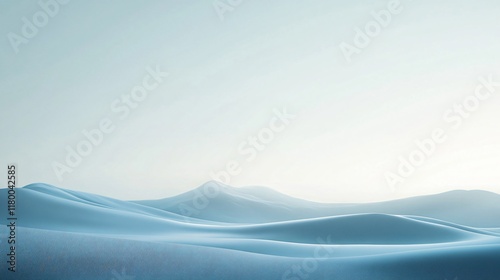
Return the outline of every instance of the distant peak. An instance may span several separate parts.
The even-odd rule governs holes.
[[[210,180],[206,182],[201,185],[201,186],[208,185],[214,185],[225,186],[229,186],[221,182],[214,180]]]
[[[240,188],[242,189],[255,190],[269,191],[278,192],[272,188],[264,186],[245,186]]]
[[[59,188],[49,184],[43,183],[32,183],[23,187],[23,188],[28,189],[33,189],[31,190],[38,189],[59,189]]]
[[[457,189],[458,190],[453,190],[442,193],[443,194],[480,194],[497,195],[499,194],[490,191],[475,189],[471,190]]]
[[[232,187],[219,181],[213,180],[209,180],[211,181],[208,181],[201,185],[202,186],[208,185],[206,186],[214,185],[226,187]]]
[[[235,189],[234,187],[227,185],[218,181],[212,180],[211,180],[204,183],[195,189],[196,190],[203,191],[205,190],[216,189],[219,191],[224,192],[230,190]]]

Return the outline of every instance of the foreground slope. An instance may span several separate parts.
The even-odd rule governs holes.
[[[462,280],[497,280],[500,273],[500,245],[491,244],[407,251],[374,256],[314,258],[316,249],[310,248],[308,258],[287,257],[249,253],[242,251],[191,245],[128,240],[80,234],[21,228],[19,233],[24,239],[18,250],[19,269],[16,275],[2,273],[2,279],[93,279],[97,280],[104,279],[126,280],[173,279],[254,280],[289,279],[388,280],[392,279],[431,280],[457,279]],[[321,256],[327,256],[329,251],[321,250]],[[0,270],[5,271],[5,263],[0,263]],[[332,253],[339,249],[332,247]]]
[[[495,229],[480,229],[430,217],[373,213],[353,214],[301,219],[294,219],[295,207],[308,207],[315,211],[325,206],[285,196],[268,189],[257,188],[233,189],[219,193],[228,200],[227,210],[238,209],[239,213],[262,212],[261,205],[270,205],[270,210],[288,207],[289,220],[264,223],[223,223],[215,221],[189,218],[150,206],[86,193],[66,190],[43,184],[34,184],[18,190],[18,240],[17,249],[18,271],[15,275],[5,273],[7,262],[0,263],[2,279],[353,279],[455,279],[497,279],[500,274],[500,233]],[[4,246],[6,226],[2,226],[0,245]],[[5,211],[0,213],[0,224],[6,222]],[[235,204],[234,196],[250,204]],[[7,189],[0,189],[0,197],[5,197]],[[243,210],[243,206],[256,208]]]

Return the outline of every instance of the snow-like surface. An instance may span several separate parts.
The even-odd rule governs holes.
[[[209,198],[210,203],[195,217],[184,217],[175,211],[179,204],[189,204],[204,187],[175,197],[153,201],[128,202],[80,192],[66,190],[43,184],[33,184],[17,190],[18,242],[17,248],[18,270],[15,274],[7,272],[6,261],[0,264],[0,279],[434,279],[497,279],[500,275],[500,226],[497,194],[478,191],[456,191],[437,195],[371,204],[321,204],[290,197],[262,187],[237,188],[221,185],[218,195]],[[5,239],[6,227],[1,225],[2,250],[6,249]],[[0,223],[6,224],[6,211],[0,211]],[[0,199],[6,199],[6,189],[0,189]]]
[[[398,215],[424,216],[468,226],[479,227],[500,227],[500,195],[485,191],[466,191],[458,190],[435,195],[423,196],[384,202],[360,204],[323,204],[302,200],[284,195],[268,188],[258,187],[236,188],[214,182],[209,182],[192,191],[174,197],[157,200],[141,201],[135,202],[174,213],[182,214],[180,205],[193,206],[193,199],[200,193],[204,194],[205,186],[217,184],[221,192],[216,196],[209,199],[209,204],[201,211],[194,211],[191,216],[207,220],[226,222],[253,223],[271,222],[327,216],[370,213],[380,213]]]

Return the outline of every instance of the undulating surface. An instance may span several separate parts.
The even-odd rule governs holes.
[[[210,181],[196,190],[175,197],[152,201],[122,201],[96,195],[66,190],[44,184],[33,184],[17,190],[18,203],[17,254],[18,266],[17,279],[295,279],[500,279],[500,195],[482,191],[456,191],[435,195],[410,198],[402,200],[365,204],[321,204],[292,198],[263,187],[234,188]],[[6,221],[5,211],[1,211],[0,221]],[[8,232],[3,224],[1,233],[4,238]],[[0,263],[0,270],[5,271],[7,263]],[[6,188],[0,191],[2,197],[6,196]],[[6,250],[7,244],[2,242],[1,247]],[[6,279],[12,279],[13,274],[8,274]]]

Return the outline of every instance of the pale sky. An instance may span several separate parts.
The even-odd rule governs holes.
[[[59,7],[38,31],[22,35],[26,21],[43,20],[43,10],[36,1],[4,1],[0,2],[0,69],[0,167],[14,162],[18,165],[20,185],[43,182],[66,188],[131,200],[162,198],[188,191],[211,179],[210,173],[224,170],[229,161],[239,163],[237,174],[229,177],[232,186],[263,185],[296,197],[323,202],[365,202],[442,192],[455,189],[484,189],[500,193],[500,85],[460,121],[455,105],[474,95],[481,76],[500,82],[499,1],[400,1],[398,13],[348,62],[339,46],[343,42],[354,46],[356,28],[362,29],[374,19],[372,13],[387,9],[389,1],[284,1],[244,0],[219,16],[214,6],[228,1],[115,1],[72,1]],[[407,158],[417,147],[414,141],[430,137],[434,129],[442,129],[446,138],[414,172],[393,188],[385,181],[388,171],[398,175],[399,157]],[[86,139],[81,131],[96,129],[102,120],[110,120],[114,129],[75,167],[58,177],[53,163],[66,164],[67,146],[74,148]],[[125,104],[121,98],[131,93],[155,67],[170,74],[126,115],[116,112],[116,106]],[[294,115],[268,143],[258,143],[259,149],[245,141],[261,132],[268,132],[276,109]],[[13,47],[12,34],[25,39]],[[239,147],[246,148],[247,154],[239,152]]]

